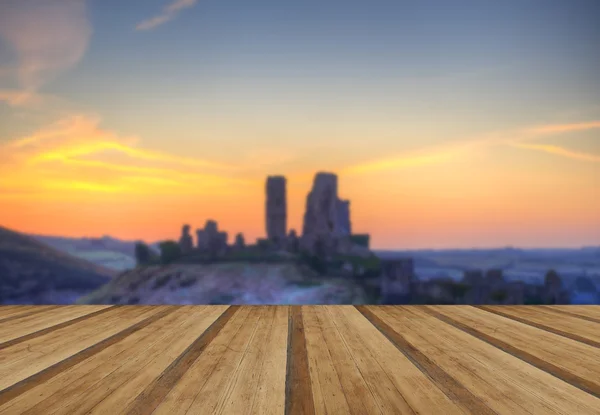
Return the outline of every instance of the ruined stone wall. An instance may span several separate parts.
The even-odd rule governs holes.
[[[381,293],[382,304],[401,304],[408,303],[411,297],[413,285],[415,280],[414,267],[414,263],[412,258],[402,258],[404,259],[382,260]]]
[[[211,253],[212,254],[223,254],[227,249],[228,234],[225,232],[219,231],[217,222],[213,220],[207,220],[203,229],[196,229],[197,245],[198,250]]]
[[[245,240],[243,233],[239,233],[235,235],[234,246],[237,250],[245,248],[246,245]]]

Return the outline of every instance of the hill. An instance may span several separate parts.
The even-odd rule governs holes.
[[[71,303],[77,298],[107,283],[115,275],[113,271],[67,254],[51,247],[29,236],[5,228],[0,226],[0,304],[58,304]]]
[[[87,296],[81,298],[78,302],[82,304],[360,304],[372,302],[368,297],[366,287],[358,284],[347,278],[337,278],[313,275],[307,270],[292,262],[274,263],[223,262],[211,264],[177,264],[141,267],[123,273],[104,286]]]
[[[135,241],[125,241],[107,236],[96,238],[74,238],[58,236],[36,235],[30,235],[35,239],[45,244],[70,255],[116,271],[121,271],[135,267]]]

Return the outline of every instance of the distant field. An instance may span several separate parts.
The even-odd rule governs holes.
[[[588,248],[586,249],[526,250],[514,249],[487,250],[405,251],[384,251],[378,254],[383,258],[406,257],[413,257],[415,261],[416,274],[421,279],[428,279],[443,276],[450,277],[458,281],[462,276],[465,269],[480,269],[484,270],[495,268],[502,269],[507,279],[523,281],[529,283],[542,283],[548,270],[553,269],[558,272],[565,284],[570,285],[579,277],[588,277],[600,290],[600,248]]]
[[[96,246],[85,238],[69,238],[46,236],[34,236],[35,238],[52,247],[68,254],[91,262],[113,270],[121,271],[135,267],[135,259],[133,255],[134,246],[134,242],[121,241],[111,238],[96,239]]]
[[[72,252],[70,253],[73,255],[97,264],[120,271],[133,268],[136,264],[135,259],[122,253],[111,251],[104,251],[100,250],[98,251],[94,251]]]

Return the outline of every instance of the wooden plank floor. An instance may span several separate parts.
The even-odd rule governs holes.
[[[600,306],[139,306],[1,306],[0,311],[0,414],[417,414],[600,414]]]

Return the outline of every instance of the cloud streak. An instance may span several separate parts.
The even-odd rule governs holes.
[[[592,129],[596,129],[600,128],[600,121],[593,121],[589,122],[578,123],[564,124],[557,124],[542,126],[535,127],[526,131],[533,136],[540,136],[544,135],[566,133],[570,132],[583,131]]]
[[[9,194],[25,189],[28,195],[34,191],[87,192],[141,194],[168,193],[174,191],[184,191],[188,193],[210,191],[216,193],[254,183],[249,179],[239,177],[237,167],[190,157],[184,157],[140,147],[137,137],[123,137],[101,128],[99,118],[82,115],[77,115],[59,121],[28,136],[13,140],[0,146],[0,176],[5,177],[0,182],[2,192]]]
[[[534,150],[578,160],[592,162],[600,162],[600,155],[592,154],[581,152],[573,151],[559,146],[542,144],[534,144],[516,143],[511,146],[524,149]]]
[[[0,91],[0,102],[4,102],[13,107],[30,107],[40,105],[43,101],[43,97],[35,92],[24,90],[15,90],[5,89]]]
[[[162,13],[149,19],[143,21],[136,25],[136,30],[141,31],[151,30],[168,22],[174,19],[182,10],[193,7],[197,2],[197,0],[176,0],[169,4],[163,9]]]
[[[443,147],[442,146],[435,148],[431,148],[424,151],[415,152],[411,152],[397,156],[354,165],[342,170],[343,173],[357,174],[361,173],[418,166],[423,165],[434,164],[454,159],[458,156],[463,153],[466,147],[458,147],[454,148],[451,146]]]
[[[40,88],[77,64],[83,57],[87,49],[92,30],[86,14],[86,0],[4,0],[0,6],[0,38],[14,53],[16,62],[12,65],[3,68],[2,81],[11,80],[19,86],[18,90],[12,90],[1,85],[0,99],[12,106],[26,106],[33,103],[39,103],[41,97],[37,95]]]
[[[510,132],[495,133],[480,137],[465,140],[441,146],[436,146],[417,151],[410,152],[390,157],[350,166],[343,170],[344,173],[353,174],[403,168],[451,161],[478,149],[487,148],[500,145],[506,145],[518,148],[542,151],[552,154],[579,160],[596,162],[600,156],[572,151],[561,147],[541,144],[530,144],[529,141],[535,140],[551,134],[560,134],[590,130],[600,128],[600,120],[587,122],[566,124],[553,124],[528,128]]]

